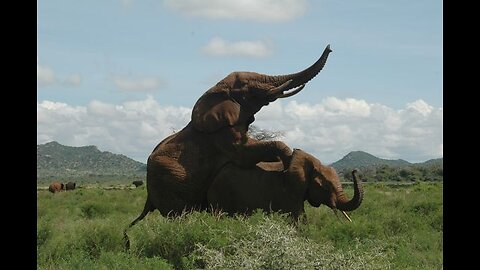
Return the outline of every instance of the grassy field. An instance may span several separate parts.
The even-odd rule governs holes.
[[[165,219],[156,211],[129,230],[131,249],[129,253],[123,251],[123,230],[141,212],[146,196],[145,185],[135,189],[107,189],[99,188],[82,189],[54,194],[44,190],[37,191],[37,269],[442,269],[443,253],[443,183],[419,183],[407,186],[390,186],[377,183],[365,185],[365,198],[360,208],[349,214],[354,222],[350,223],[340,215],[338,219],[331,210],[323,205],[319,208],[306,207],[307,222],[294,227],[287,217],[278,214],[268,215],[259,212],[248,218],[242,217],[230,218],[222,215],[194,212],[175,219]],[[346,187],[349,196],[353,193],[350,187]]]

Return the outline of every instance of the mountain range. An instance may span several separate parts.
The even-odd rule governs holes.
[[[146,173],[146,164],[134,160],[124,155],[116,154],[106,151],[100,151],[97,147],[92,145],[88,146],[76,147],[62,145],[55,141],[44,144],[37,145],[37,179],[43,179],[63,177],[87,177],[110,176],[131,176],[144,177]],[[427,167],[434,166],[443,168],[443,158],[429,160],[422,163],[411,163],[402,159],[394,160],[382,159],[368,153],[361,151],[352,151],[341,159],[331,164],[337,171],[341,172],[346,170],[366,168],[370,169],[382,166],[387,166],[395,168],[399,168],[412,166]]]
[[[112,176],[144,176],[146,173],[146,164],[139,162],[120,154],[116,154],[106,151],[101,151],[94,145],[89,146],[75,147],[62,145],[55,141],[37,146],[37,179],[41,178],[62,177],[81,177]]]
[[[431,159],[424,162],[418,163],[411,163],[402,159],[393,160],[387,159],[382,159],[363,151],[352,151],[345,156],[341,159],[331,164],[337,171],[351,170],[355,168],[361,169],[362,168],[375,168],[381,166],[388,166],[394,168],[401,168],[410,166],[425,167],[435,166],[443,168],[443,158]]]

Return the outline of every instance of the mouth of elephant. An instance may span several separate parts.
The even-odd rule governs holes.
[[[281,93],[269,95],[267,99],[270,102],[272,102],[279,98],[283,98],[290,97],[300,92],[305,86],[305,84],[303,84],[299,86],[294,88],[283,91]]]
[[[321,204],[320,202],[314,201],[309,199],[307,200],[311,206],[315,207],[319,207]]]

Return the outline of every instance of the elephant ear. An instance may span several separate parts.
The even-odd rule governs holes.
[[[231,99],[226,92],[207,92],[197,101],[192,111],[192,123],[195,128],[196,129],[202,132],[214,132],[224,127],[235,125],[238,121],[240,116],[240,110],[241,108],[239,104]]]
[[[307,184],[307,178],[309,175],[311,165],[309,165],[305,157],[305,152],[299,149],[294,149],[289,166],[285,173],[288,181],[289,189],[293,191],[291,192],[297,194],[302,194],[306,190]]]

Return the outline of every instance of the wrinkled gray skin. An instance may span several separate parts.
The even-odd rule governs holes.
[[[213,209],[222,211],[232,215],[236,213],[245,214],[250,214],[256,209],[261,209],[267,212],[273,211],[291,214],[293,218],[298,219],[304,212],[304,201],[307,200],[312,206],[319,207],[322,203],[335,210],[352,211],[359,207],[363,199],[363,189],[361,183],[356,176],[356,171],[352,172],[354,183],[354,195],[351,200],[347,200],[338,175],[333,167],[323,165],[320,161],[313,156],[299,149],[295,149],[288,170],[282,170],[281,162],[263,163],[253,168],[242,168],[231,163],[223,167],[215,177],[207,196],[209,203]]]
[[[288,166],[292,151],[287,145],[280,141],[257,141],[247,135],[248,127],[254,120],[254,115],[264,106],[277,99],[291,96],[302,90],[306,83],[316,76],[324,66],[331,50],[328,45],[321,56],[312,66],[298,73],[277,76],[273,76],[251,72],[233,72],[203,94],[197,101],[193,108],[190,122],[180,131],[168,137],[158,144],[149,157],[147,163],[147,197],[144,209],[138,218],[131,223],[130,227],[143,218],[150,212],[158,209],[163,216],[176,216],[187,210],[203,210],[208,208],[207,191],[213,179],[213,175],[227,163],[232,162],[241,168],[253,168],[258,162],[267,161],[277,161],[281,160],[284,166]],[[125,232],[126,244],[128,249],[128,239]]]

